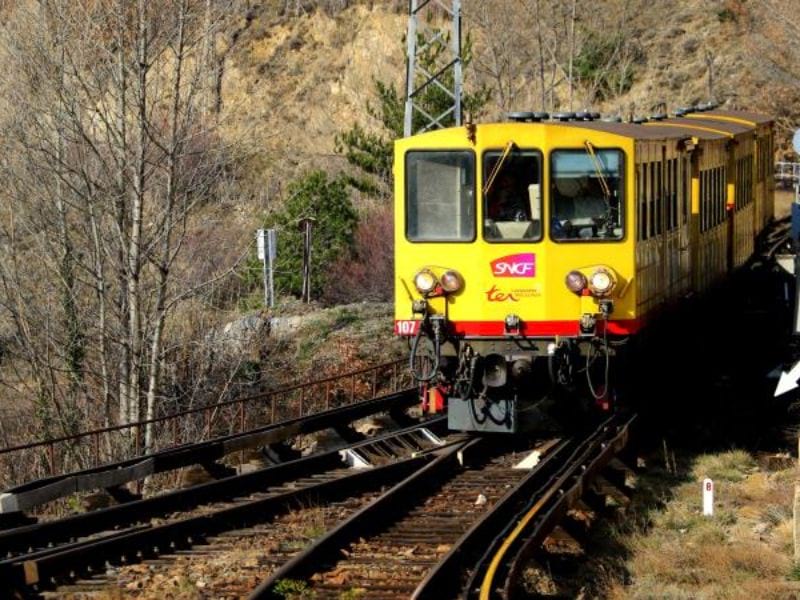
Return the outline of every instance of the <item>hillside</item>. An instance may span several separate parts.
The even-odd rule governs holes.
[[[253,146],[254,173],[263,182],[278,182],[289,174],[313,166],[343,168],[345,161],[334,153],[334,136],[355,123],[374,128],[378,124],[366,114],[365,105],[376,101],[373,79],[403,86],[406,15],[392,2],[357,3],[333,16],[322,10],[310,10],[298,17],[276,16],[267,4],[261,6],[228,51],[223,81],[223,122],[227,135],[236,138],[244,134]],[[758,3],[698,0],[652,3],[631,0],[596,3],[590,16],[582,8],[577,17],[578,36],[600,35],[606,28],[625,38],[625,48],[608,64],[608,70],[619,69],[616,59],[630,64],[631,86],[623,94],[588,102],[591,89],[576,89],[572,109],[591,107],[607,113],[649,115],[662,103],[670,109],[710,100],[708,71],[711,64],[713,98],[728,107],[743,108],[790,117],[794,108],[786,101],[794,83],[768,64],[769,46],[762,40],[772,22],[768,6]],[[498,119],[508,110],[542,109],[534,75],[538,60],[532,34],[532,16],[524,3],[505,1],[486,3],[466,1],[462,26],[474,43],[474,59],[465,73],[468,88],[486,85],[495,92],[481,119]],[[568,109],[566,83],[559,82],[544,110]],[[566,2],[542,3],[554,11],[569,8]],[[562,34],[556,23],[549,34]],[[789,53],[772,58],[787,61]]]

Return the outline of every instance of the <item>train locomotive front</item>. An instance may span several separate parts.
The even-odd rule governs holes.
[[[451,429],[490,432],[518,432],[539,426],[560,406],[577,403],[590,410],[608,410],[615,400],[614,364],[627,339],[637,331],[636,291],[631,284],[634,273],[635,248],[633,139],[607,131],[557,122],[540,123],[535,115],[525,115],[513,122],[458,127],[426,133],[395,142],[395,334],[408,337],[413,373],[421,385],[425,408],[432,413],[446,408]]]

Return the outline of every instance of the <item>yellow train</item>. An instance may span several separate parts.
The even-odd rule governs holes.
[[[610,372],[617,349],[678,299],[708,289],[750,258],[759,234],[773,218],[773,124],[770,118],[753,113],[716,110],[706,106],[634,123],[599,119],[597,114],[511,113],[507,122],[463,126],[425,133],[395,142],[395,334],[410,338],[412,368],[423,387],[428,411],[447,409],[452,429],[513,432],[529,428],[539,416],[534,400],[552,397],[554,388],[592,398],[605,410],[614,400]]]

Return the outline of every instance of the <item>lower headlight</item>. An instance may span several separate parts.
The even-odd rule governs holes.
[[[425,294],[429,294],[435,289],[438,284],[437,279],[433,272],[427,269],[423,269],[416,274],[414,278],[414,284],[420,293]]]
[[[442,274],[440,280],[443,290],[448,293],[454,293],[460,290],[462,286],[462,277],[455,271],[449,270]]]
[[[585,275],[579,271],[572,271],[565,277],[565,283],[568,289],[574,293],[579,294],[587,287],[587,281]]]
[[[615,283],[614,277],[610,270],[603,268],[599,268],[592,274],[588,281],[589,287],[593,294],[600,296],[604,296],[610,294],[614,287]]]

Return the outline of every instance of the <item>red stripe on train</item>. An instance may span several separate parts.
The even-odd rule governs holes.
[[[523,321],[521,335],[534,337],[551,336],[576,336],[580,334],[578,319],[562,321]],[[456,335],[471,336],[482,336],[503,337],[505,333],[504,321],[452,321],[448,324]],[[641,327],[641,322],[637,319],[629,319],[625,320],[614,320],[608,321],[608,333],[612,335],[629,335],[637,333]],[[395,321],[395,335],[416,335],[416,327],[410,326],[409,321]],[[604,321],[598,320],[598,333],[603,333]]]

